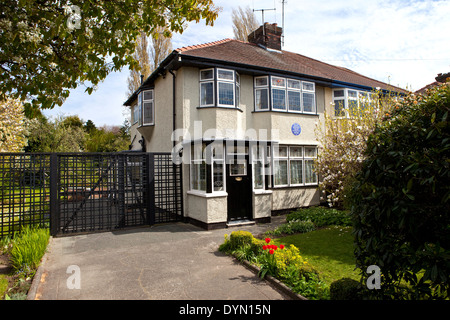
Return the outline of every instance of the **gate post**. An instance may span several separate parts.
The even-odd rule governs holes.
[[[60,214],[58,196],[58,156],[55,152],[50,155],[50,216],[50,233],[53,237],[59,232],[60,226]]]
[[[149,225],[155,224],[155,217],[156,213],[155,206],[155,170],[154,153],[147,153],[146,166],[147,179],[146,180],[146,193],[147,197],[146,202],[147,220]]]

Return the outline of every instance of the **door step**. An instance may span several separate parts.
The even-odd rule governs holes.
[[[236,220],[234,221],[230,221],[226,223],[227,227],[245,226],[254,225],[255,223],[255,221],[247,220]]]

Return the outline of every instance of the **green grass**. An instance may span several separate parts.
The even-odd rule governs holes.
[[[299,248],[301,256],[305,258],[319,272],[321,279],[329,285],[334,281],[344,277],[348,277],[356,280],[360,279],[358,272],[354,270],[355,266],[355,260],[353,252],[354,249],[353,244],[352,227],[331,226],[326,228],[306,233],[292,235],[276,239],[274,240],[281,244],[292,244]]]

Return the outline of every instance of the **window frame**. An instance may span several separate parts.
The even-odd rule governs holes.
[[[199,108],[215,107],[228,108],[234,109],[239,108],[240,104],[240,94],[241,90],[240,85],[240,75],[235,70],[231,69],[212,67],[213,68],[199,69]],[[220,84],[227,84],[232,86],[231,92],[233,96],[233,100],[232,104],[228,104],[220,103]],[[212,103],[206,104],[202,104],[203,101],[202,96],[202,86],[207,84],[212,84]],[[228,79],[220,77],[220,71],[228,72],[232,75],[232,79]],[[212,78],[202,78],[202,71],[212,71]]]
[[[357,101],[356,110],[362,110],[362,101],[366,106],[364,109],[373,104],[376,103],[377,99],[376,94],[370,91],[365,90],[361,90],[350,88],[334,88],[332,93],[332,97],[334,109],[334,118],[339,118],[346,119],[351,118],[358,115],[358,111],[357,113],[351,112],[350,105],[350,101]],[[336,101],[343,101],[344,102],[343,106],[343,110],[341,111],[341,115],[336,115]],[[344,95],[340,97],[335,96],[335,92],[339,91],[343,91]],[[349,92],[356,92],[356,96],[350,96]],[[365,95],[365,98],[361,97]]]
[[[317,157],[318,148],[314,145],[279,145],[274,147],[273,152],[273,188],[277,189],[278,188],[301,187],[310,186],[318,186],[318,177],[317,173],[314,173],[316,178],[314,182],[306,182],[306,161],[314,161]],[[277,184],[275,177],[275,172],[277,165],[280,161],[286,161],[287,165],[287,184]],[[301,183],[292,183],[291,168],[291,161],[301,161]],[[280,156],[279,151],[277,155],[276,148],[287,148],[287,154]],[[291,148],[301,148],[301,156],[292,154]],[[305,153],[307,148],[314,148],[314,156],[309,156]]]
[[[154,125],[155,123],[155,102],[154,104],[155,98],[155,94],[154,89],[147,89],[149,90],[145,90],[141,91],[142,97],[142,115],[141,113],[142,119],[142,126]],[[144,109],[145,103],[151,103],[151,114],[152,122],[145,122],[145,107]],[[147,92],[151,92],[151,99],[144,99],[146,91]]]
[[[254,89],[254,111],[256,112],[269,111],[305,114],[317,115],[316,86],[315,82],[307,81],[303,81],[298,79],[285,77],[274,75],[265,75],[261,76],[255,76],[253,81]],[[263,90],[267,90],[267,108],[260,108],[261,102],[258,106],[258,92]],[[290,94],[299,94],[299,104],[300,102],[299,110],[292,109],[289,99]],[[312,111],[305,111],[304,105],[305,101],[304,96],[306,94],[312,94],[313,102]],[[284,95],[284,102],[282,108],[274,108],[274,102],[277,94]],[[257,79],[267,79],[266,84],[257,84]],[[289,86],[290,82],[298,83],[300,87]],[[312,89],[305,88],[305,85],[312,85]]]

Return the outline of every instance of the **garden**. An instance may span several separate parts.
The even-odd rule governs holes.
[[[27,226],[22,228],[20,232],[16,232],[13,237],[4,237],[0,239],[0,299],[11,300],[25,300],[33,278],[36,272],[42,258],[46,250],[50,236],[48,228],[40,228],[33,226]]]
[[[342,119],[325,118],[325,131],[317,132],[321,145],[315,167],[318,174],[323,177],[319,187],[322,193],[321,200],[327,203],[330,209],[321,208],[301,209],[287,215],[286,223],[259,239],[246,232],[236,232],[227,237],[219,249],[241,260],[246,260],[258,267],[260,276],[270,275],[282,281],[295,292],[309,299],[365,299],[388,300],[449,300],[450,296],[450,177],[450,81],[431,89],[422,95],[411,94],[401,97],[383,93],[380,101],[357,112],[361,116]],[[378,276],[379,285],[367,288],[373,276],[366,271],[374,266],[379,270]]]
[[[245,260],[259,268],[259,276],[263,278],[268,275],[280,280],[294,292],[310,300],[340,298],[333,291],[330,296],[330,287],[339,286],[338,279],[349,278],[359,285],[359,276],[355,270],[355,260],[353,252],[353,239],[350,216],[348,211],[318,206],[309,208],[297,209],[286,216],[286,222],[278,227],[268,231],[259,238],[246,231],[235,231],[226,236],[224,243],[220,246],[219,250],[233,256],[240,261]]]

